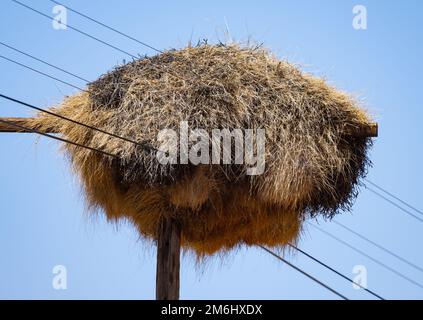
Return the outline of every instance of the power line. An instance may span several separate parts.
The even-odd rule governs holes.
[[[316,225],[309,222],[309,226],[310,225],[333,239],[339,242],[353,250],[369,259],[375,263],[379,265],[400,277],[409,282],[417,286],[422,289],[423,289],[423,285],[416,281],[406,276],[393,268],[378,260],[372,257],[359,249],[339,238],[324,230]]]
[[[423,272],[423,268],[413,263],[402,257],[390,250],[379,244],[375,242],[363,235],[355,231],[343,224],[337,221],[333,220],[332,222],[348,231],[353,234],[369,243],[383,251],[387,253],[401,261],[414,268],[421,272]]]
[[[103,154],[109,156],[117,158],[119,158],[117,155],[88,146],[78,143],[62,138],[46,133],[38,131],[38,130],[30,128],[25,126],[19,125],[13,122],[5,120],[0,118],[0,122],[20,129],[39,134],[40,135],[56,140],[70,144],[79,147],[83,148]]]
[[[136,42],[155,51],[159,53],[163,53],[165,52],[161,50],[154,47],[127,34],[102,22],[91,17],[85,14],[59,2],[54,0],[47,0],[49,1],[62,6],[66,8],[70,11],[75,13],[91,21],[108,29],[131,40]]]
[[[59,118],[73,123],[98,132],[129,142],[140,146],[146,149],[157,151],[161,151],[157,149],[144,142],[140,143],[135,141],[101,129],[95,127],[67,117],[47,110],[22,101],[0,93],[0,98],[3,98],[30,108]]]
[[[119,139],[141,146],[141,147],[160,152],[165,152],[157,149],[145,142],[140,143],[128,138],[123,137],[89,125],[83,123],[58,114],[22,101],[8,96],[0,93],[0,97],[28,107],[38,111],[40,111],[71,122],[83,126],[92,130],[100,132]],[[43,72],[21,63],[6,57],[0,55],[0,57],[8,61],[30,70],[44,76],[64,84],[68,85],[72,87],[86,92],[84,89]],[[57,67],[47,62],[44,63]],[[35,56],[33,57],[38,60]]]
[[[340,293],[330,287],[316,278],[312,276],[298,267],[289,262],[285,259],[274,252],[265,247],[261,245],[257,245],[259,247],[276,258],[280,260],[292,268],[301,273],[318,284],[330,291],[341,298],[345,300],[349,300],[349,299]]]
[[[68,71],[49,62],[28,53],[18,49],[10,45],[0,42],[0,44],[22,54],[32,58],[33,59],[61,71],[65,73],[73,76],[84,81],[85,81],[87,85],[90,81],[72,72]],[[17,62],[5,57],[2,57],[9,61],[31,70],[42,75],[68,85],[74,88],[78,89],[82,91],[87,91],[77,86],[49,75],[45,73],[28,66],[22,63]],[[179,79],[185,81],[187,80],[182,77],[167,70],[169,74],[174,76]]]
[[[373,182],[368,179],[365,178],[365,181],[369,183],[381,191],[385,193],[398,201],[409,208],[413,210],[421,215],[423,215],[423,211],[422,211],[411,205],[405,201],[401,199],[397,196],[385,189]]]
[[[60,21],[57,22],[75,31],[98,42],[103,44],[114,49],[131,57],[137,60],[138,56],[134,55],[111,44],[107,42],[89,34],[83,31],[68,24],[66,24]],[[54,21],[55,19],[52,17],[40,11],[39,11],[34,8],[19,1],[15,0],[10,0],[12,1],[19,5],[28,9],[50,20]]]
[[[402,211],[408,215],[419,221],[423,223],[423,219],[417,216],[408,210],[402,207],[391,200],[384,196],[378,192],[367,186],[366,185],[366,189],[370,191],[379,197],[388,202]]]
[[[160,150],[145,142],[137,142],[128,138],[123,137],[106,131],[83,123],[60,115],[39,107],[30,104],[8,96],[0,94],[0,98],[1,97],[39,111],[52,115],[85,127],[108,135],[140,146],[146,149],[152,150],[158,152],[162,152],[168,154],[167,152]],[[37,73],[46,77],[80,90],[85,92],[89,92],[88,91],[70,83],[55,77],[26,65],[6,57],[0,55],[0,59],[1,58]],[[44,63],[51,65],[51,66],[56,68],[56,66],[47,62]],[[38,60],[39,58],[33,56],[33,58]],[[27,53],[21,52],[25,55]]]
[[[88,33],[69,25],[62,22],[59,22],[62,24],[77,32],[94,40],[108,46],[112,48],[128,55],[134,59],[139,59],[139,56],[136,56],[109,43],[94,36],[93,36]],[[30,6],[20,2],[21,1],[14,0],[10,0],[38,14],[51,20],[54,20],[54,18],[39,11]],[[183,81],[188,81],[182,77],[178,74],[171,72],[167,69],[167,73]],[[157,52],[164,53],[164,51],[160,51],[160,50]],[[100,23],[99,21],[96,22]]]
[[[2,55],[0,55],[0,59],[1,58],[8,61],[25,68],[37,73],[54,80],[67,85],[74,88],[83,91],[87,91],[83,89],[82,88],[65,81],[59,79],[55,77],[43,72],[26,65],[22,63],[16,61],[12,59],[6,57]]]
[[[64,69],[54,65],[46,61],[36,57],[32,55],[18,49],[14,47],[3,42],[0,42],[0,45],[2,45],[6,47],[19,53],[29,57],[46,65],[56,69],[74,77],[79,79],[88,83],[90,81],[75,74]]]
[[[352,280],[340,272],[331,267],[325,263],[318,259],[292,244],[288,243],[289,246],[304,255],[316,262],[322,266],[348,281],[358,286],[377,298],[381,300],[385,300],[384,298],[367,288],[356,282]]]

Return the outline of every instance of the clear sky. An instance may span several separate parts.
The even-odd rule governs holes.
[[[125,0],[102,1],[62,0],[68,5],[161,49],[184,47],[191,40],[208,39],[212,42],[229,40],[225,30],[229,30],[232,41],[246,41],[249,37],[258,42],[262,42],[279,57],[301,65],[304,70],[326,78],[332,84],[361,98],[380,124],[380,130],[371,153],[373,165],[369,172],[369,178],[417,207],[423,208],[421,188],[423,173],[421,167],[422,108],[423,1],[337,1],[240,1],[147,1]],[[107,223],[102,216],[92,217],[85,209],[80,189],[59,149],[58,143],[30,134],[0,134],[0,298],[34,298],[38,299],[103,298],[153,299],[155,292],[155,248],[140,241],[134,229],[127,225],[115,226]],[[191,256],[182,257],[181,299],[293,299],[333,299],[337,297],[257,248],[244,248],[223,259],[215,259],[202,266],[197,266]],[[91,80],[129,57],[70,30],[55,30],[50,21],[7,0],[0,2],[0,40]],[[419,265],[423,265],[421,250],[423,225],[363,188],[351,212],[334,218]],[[364,265],[367,270],[369,288],[390,299],[423,298],[423,289],[414,286],[308,226],[300,242],[300,247],[351,277],[354,265]],[[0,59],[0,92],[40,106],[50,106],[76,90]],[[414,279],[423,282],[423,274],[374,248],[330,222],[320,221],[321,227],[349,242]],[[154,54],[151,50],[115,34],[68,12],[68,23],[134,54]],[[288,259],[352,299],[372,297],[299,255],[289,253]],[[84,83],[0,46],[0,54],[27,64],[80,86]],[[23,116],[33,114],[20,105],[0,100],[0,116]],[[54,265],[64,265],[67,270],[67,290],[55,290],[52,286]],[[353,7],[360,4],[367,8],[367,30],[353,29]],[[52,15],[53,4],[46,0],[20,0]]]

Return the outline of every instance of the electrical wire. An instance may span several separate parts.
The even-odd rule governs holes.
[[[111,44],[107,42],[89,34],[83,31],[68,24],[66,24],[60,21],[57,22],[61,24],[64,26],[68,27],[68,28],[77,32],[96,41],[116,50],[129,56],[137,60],[138,56],[134,55]],[[19,1],[15,0],[10,0],[12,1],[19,5],[28,9],[50,20],[55,21],[55,18],[48,15],[42,12],[37,10],[34,8]]]
[[[1,118],[0,119],[0,123],[3,123],[20,129],[23,130],[41,135],[49,138],[63,142],[79,147],[83,148],[103,154],[104,155],[119,158],[117,155],[100,150],[95,148],[78,143],[59,137],[46,133],[21,125],[15,123],[10,121],[5,120]]]
[[[389,203],[402,211],[411,217],[417,220],[422,223],[423,223],[423,219],[417,216],[408,210],[402,207],[393,201],[384,196],[378,192],[374,190],[368,186],[366,186],[366,189],[370,191],[376,195]]]
[[[33,59],[46,65],[56,69],[67,74],[86,82],[87,83],[90,81],[75,74],[57,66],[50,63],[46,61],[36,57],[23,51],[16,48],[12,46],[0,41],[0,45],[2,45],[8,48]]]
[[[163,53],[165,52],[152,46],[125,33],[104,23],[89,16],[85,14],[59,2],[54,0],[47,0],[61,6],[62,6],[69,10],[70,11],[75,13],[91,21],[108,29],[131,40],[137,42],[137,43],[149,48],[159,53]]]
[[[423,268],[411,262],[390,250],[379,244],[373,241],[367,237],[357,232],[343,224],[337,221],[333,220],[332,221],[333,223],[337,225],[351,233],[371,244],[376,247],[401,261],[410,266],[421,272],[423,272]]]
[[[348,247],[354,251],[364,256],[370,260],[386,269],[412,284],[419,287],[419,288],[423,289],[423,285],[420,283],[408,277],[395,269],[376,259],[367,254],[361,250],[341,239],[324,230],[316,225],[311,223],[308,224],[326,235],[335,240]]]
[[[67,85],[74,88],[83,91],[87,91],[80,87],[72,84],[68,82],[61,80],[55,77],[38,70],[28,66],[22,63],[16,61],[12,59],[6,57],[2,55],[0,55],[0,58],[13,63],[20,66],[30,70],[44,76],[59,82]]]
[[[298,272],[299,272],[315,282],[333,293],[339,297],[345,300],[349,300],[348,298],[319,280],[308,273],[304,271],[300,268],[294,265],[279,255],[267,248],[261,245],[257,245],[259,247],[276,258],[283,262]]]
[[[423,211],[422,211],[411,205],[407,202],[403,200],[397,196],[390,192],[384,188],[383,188],[377,184],[366,178],[365,177],[365,181],[369,183],[381,191],[385,193],[401,203],[409,208],[413,210],[421,215],[423,215]]]
[[[290,243],[287,245],[319,264],[329,270],[348,281],[357,286],[363,289],[375,297],[381,300],[385,300],[384,298],[367,288],[356,282],[352,280],[351,279],[335,269],[308,253],[294,245]]]
[[[135,144],[151,151],[151,150],[158,151],[162,151],[144,142],[140,143],[135,141],[106,131],[95,127],[67,117],[47,110],[22,101],[0,93],[0,98],[2,98],[30,108],[59,118],[73,123],[82,126],[91,130],[99,132],[113,137],[119,139]]]

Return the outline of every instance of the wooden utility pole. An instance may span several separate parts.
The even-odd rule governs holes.
[[[156,280],[156,300],[179,300],[180,278],[180,251],[181,231],[180,226],[177,221],[171,218],[163,218],[159,227],[157,246],[157,257]]]

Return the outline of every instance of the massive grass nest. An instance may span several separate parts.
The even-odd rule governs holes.
[[[350,136],[347,129],[371,123],[368,115],[347,95],[331,87],[322,80],[302,72],[296,67],[284,61],[278,60],[265,50],[230,46],[200,45],[140,59],[118,67],[89,84],[87,91],[69,97],[52,111],[109,132],[159,148],[157,136],[161,129],[179,129],[180,121],[187,121],[190,129],[201,128],[209,132],[213,129],[265,129],[266,137],[265,172],[260,175],[246,175],[245,165],[162,165],[157,161],[156,151],[43,114],[36,119],[38,127],[54,128],[67,139],[117,155],[117,159],[71,145],[65,145],[73,166],[81,178],[88,202],[92,207],[103,210],[110,220],[125,218],[133,222],[143,236],[156,240],[158,227],[162,217],[173,217],[180,224],[182,232],[182,245],[200,255],[208,255],[220,250],[227,250],[241,244],[279,246],[298,239],[304,219],[318,214],[331,217],[340,210],[348,209],[356,195],[359,179],[364,175],[368,161],[366,154],[370,143],[370,138]]]

